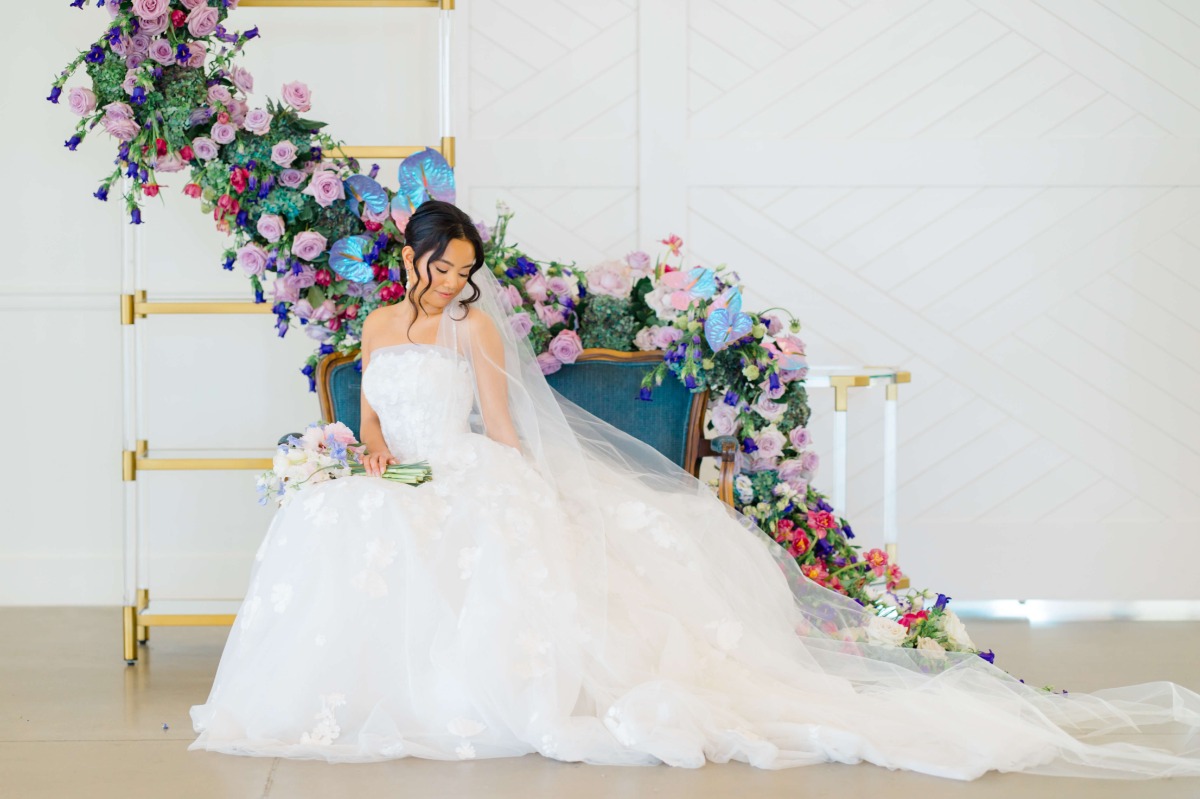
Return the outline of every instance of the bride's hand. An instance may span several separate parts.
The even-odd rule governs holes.
[[[368,475],[377,476],[381,476],[383,472],[389,464],[396,464],[400,462],[393,456],[391,452],[386,449],[367,454],[360,460],[365,468]]]

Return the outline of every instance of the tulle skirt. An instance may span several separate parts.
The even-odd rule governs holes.
[[[1050,694],[1024,684],[975,655],[949,654],[942,658],[875,642],[857,604],[799,576],[785,552],[710,495],[666,492],[597,460],[579,478],[605,497],[603,541],[573,521],[571,495],[557,494],[515,450],[468,431],[430,458],[435,479],[414,487],[363,475],[313,485],[277,511],[255,557],[250,584],[226,643],[208,699],[189,710],[197,736],[188,749],[341,762],[368,762],[409,756],[453,760],[528,755],[597,764],[698,766],[737,759],[767,770],[827,762],[861,763],[971,780],[990,770],[1093,777],[1200,776],[1200,695],[1169,682],[1154,682],[1082,694]]]

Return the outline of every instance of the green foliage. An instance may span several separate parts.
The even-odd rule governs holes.
[[[634,337],[640,327],[633,314],[633,307],[630,300],[604,295],[590,294],[583,303],[582,322],[580,333],[583,346],[587,348],[608,348],[623,351],[634,350]]]

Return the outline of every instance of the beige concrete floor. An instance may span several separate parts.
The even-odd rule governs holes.
[[[237,756],[185,750],[193,735],[187,709],[205,700],[229,628],[156,628],[137,665],[128,668],[121,656],[120,610],[113,608],[0,608],[0,796],[4,799],[107,799],[209,799],[339,797],[626,797],[822,797],[847,796],[1003,798],[1128,797],[1200,797],[1200,779],[1170,779],[1154,781],[1079,780],[992,773],[969,783],[869,766],[834,764],[766,772],[739,763],[711,764],[695,771],[664,766],[619,768],[562,763],[537,756],[456,763],[411,758],[371,764],[339,764]],[[1200,691],[1200,623],[1076,623],[1033,628],[1022,622],[967,620],[974,641],[997,651],[997,665],[1033,684],[1051,683],[1074,692],[1166,678]]]

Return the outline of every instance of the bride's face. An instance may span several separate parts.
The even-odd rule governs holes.
[[[433,251],[427,253],[416,263],[415,274],[408,290],[408,296],[430,314],[441,312],[466,285],[475,261],[475,249],[467,239],[451,239],[440,258],[430,261]],[[415,251],[411,246],[404,246],[402,253],[409,275],[414,274],[413,261]]]

